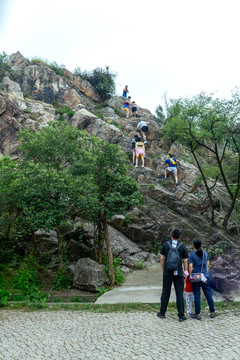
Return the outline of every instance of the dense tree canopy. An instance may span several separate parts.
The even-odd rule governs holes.
[[[140,199],[139,188],[135,180],[127,175],[126,157],[117,146],[95,137],[88,137],[85,133],[62,122],[57,122],[40,131],[24,130],[20,132],[22,158],[16,162],[6,158],[1,160],[0,173],[0,220],[2,225],[10,227],[17,224],[21,230],[29,229],[31,237],[35,248],[34,232],[41,228],[56,230],[58,234],[59,250],[59,271],[62,266],[62,247],[61,226],[66,225],[68,220],[80,216],[98,224],[99,233],[102,228],[108,252],[110,283],[114,284],[113,267],[113,261],[107,225],[107,221],[113,214],[122,213],[130,207],[139,203]]]

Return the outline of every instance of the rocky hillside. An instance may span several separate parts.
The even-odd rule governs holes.
[[[145,249],[154,249],[160,243],[166,240],[170,230],[176,227],[182,229],[182,240],[189,245],[193,237],[200,236],[209,246],[217,248],[226,244],[229,249],[236,245],[237,232],[234,224],[230,222],[229,227],[230,233],[221,231],[222,207],[219,199],[228,196],[215,190],[215,203],[218,227],[214,228],[209,224],[209,204],[203,187],[196,184],[196,179],[199,174],[197,168],[191,163],[186,161],[187,155],[178,144],[169,144],[161,140],[161,128],[153,114],[148,110],[140,108],[138,113],[142,119],[150,122],[146,152],[146,167],[131,170],[139,184],[144,195],[142,207],[135,208],[128,213],[127,222],[124,216],[116,214],[109,225],[111,230],[111,240],[115,250],[115,255],[122,256],[130,250],[129,240],[141,247],[132,249],[133,253],[141,253],[140,260],[147,257]],[[64,76],[57,75],[53,70],[41,62],[31,63],[18,52],[10,56],[10,62],[13,74],[4,76],[2,82],[3,86],[0,95],[0,155],[8,154],[12,157],[17,157],[19,144],[17,134],[20,128],[32,128],[38,130],[47,126],[49,122],[58,120],[62,115],[73,126],[87,131],[89,135],[94,134],[99,137],[106,139],[111,143],[119,144],[124,152],[129,154],[129,162],[131,162],[131,140],[136,132],[137,118],[125,119],[123,111],[123,98],[115,96],[100,104],[99,95],[95,89],[86,81],[66,70]],[[179,177],[180,185],[176,187],[171,175],[166,183],[162,180],[164,168],[161,164],[169,151],[182,162],[179,171]],[[74,110],[71,114],[61,114],[56,111],[56,103]],[[91,239],[91,232],[86,223],[86,232]],[[123,238],[121,247],[119,237]]]

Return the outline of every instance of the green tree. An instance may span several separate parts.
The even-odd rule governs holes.
[[[22,143],[21,148],[25,161],[30,160],[36,163],[40,163],[53,172],[57,178],[57,174],[66,171],[72,182],[78,184],[78,188],[72,187],[77,191],[73,194],[66,192],[67,198],[71,199],[70,203],[69,212],[64,207],[62,212],[66,214],[71,213],[72,219],[75,216],[81,216],[94,222],[97,226],[99,251],[101,251],[102,238],[105,241],[108,253],[110,280],[111,285],[114,281],[113,270],[113,262],[107,224],[107,220],[114,214],[123,212],[130,207],[139,203],[141,197],[139,191],[138,185],[133,178],[127,176],[126,156],[121,151],[119,147],[115,145],[94,137],[87,137],[86,133],[71,127],[64,122],[60,122],[43,129],[39,132],[31,131],[22,131],[21,134]],[[102,260],[101,254],[98,259]],[[60,191],[64,194],[64,189]]]
[[[231,100],[226,100],[214,99],[212,95],[207,95],[203,93],[191,99],[180,99],[171,101],[170,115],[167,119],[164,129],[164,137],[169,138],[174,141],[177,140],[188,148],[192,154],[194,158],[199,170],[208,195],[211,211],[211,220],[214,224],[213,188],[214,189],[218,180],[222,181],[230,199],[228,208],[223,222],[223,226],[227,226],[228,221],[234,208],[239,192],[240,184],[240,151],[238,121],[240,113],[240,95],[238,90],[234,90]],[[234,173],[229,171],[229,160],[235,169]]]
[[[161,105],[158,105],[155,111],[157,118],[156,120],[161,124],[164,124],[165,122],[165,116],[163,108]]]
[[[111,287],[114,283],[114,279],[113,258],[109,236],[107,221],[115,214],[121,214],[131,207],[139,204],[141,200],[141,196],[138,183],[131,177],[127,175],[128,167],[125,154],[121,150],[119,146],[97,138],[92,138],[92,147],[94,155],[89,166],[95,188],[94,198],[95,206],[88,207],[85,216],[97,224],[99,241],[101,242],[101,231],[102,231],[107,250],[109,270],[109,282]]]

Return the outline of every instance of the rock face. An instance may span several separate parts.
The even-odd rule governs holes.
[[[106,275],[105,266],[99,264],[92,260],[88,258],[84,258],[79,260],[74,268],[73,273],[73,287],[82,290],[90,291],[91,292],[98,291],[97,289],[102,287],[107,284],[107,279]]]
[[[204,187],[194,182],[199,175],[197,168],[188,162],[181,160],[181,165],[178,169],[180,186],[176,187],[171,173],[167,181],[163,181],[164,168],[161,164],[169,152],[173,153],[176,158],[182,159],[182,147],[176,144],[169,144],[162,140],[161,126],[156,122],[155,116],[146,109],[140,107],[138,113],[140,118],[150,122],[146,150],[146,168],[133,168],[128,172],[139,182],[143,198],[143,204],[139,207],[129,211],[126,218],[117,214],[109,223],[109,229],[114,256],[121,258],[124,265],[133,268],[138,262],[153,263],[159,260],[153,255],[149,255],[149,249],[156,249],[166,240],[171,230],[176,227],[182,229],[182,240],[190,247],[193,237],[200,236],[204,243],[205,247],[217,238],[230,244],[234,250],[233,232],[227,235],[219,227],[215,228],[209,225],[209,205]],[[74,110],[74,115],[66,118],[70,125],[86,130],[89,135],[95,135],[105,139],[112,143],[120,145],[123,151],[129,155],[129,164],[131,160],[131,140],[136,133],[137,118],[126,119],[123,110],[124,99],[120,96],[114,96],[100,105],[96,103],[99,99],[99,93],[86,81],[64,69],[64,76],[57,75],[52,69],[40,62],[30,62],[18,52],[10,57],[11,67],[14,72],[10,79],[10,74],[4,73],[0,94],[0,155],[8,154],[12,157],[18,156],[19,141],[17,136],[20,129],[29,128],[38,130],[59,119],[54,106],[54,102],[58,102],[60,106],[67,106]],[[88,246],[84,243],[85,249],[79,247],[79,232],[83,229],[75,227],[74,231],[68,237],[68,250],[71,261],[75,264],[82,257],[88,257]],[[220,226],[222,217],[220,200],[224,195],[216,190],[214,195],[216,210],[216,218]],[[91,225],[83,222],[84,231],[87,241],[92,246],[94,232]],[[80,271],[76,277],[75,284],[81,284],[79,277]],[[99,285],[86,285],[93,289]]]
[[[240,263],[239,259],[233,258],[229,256],[218,256],[213,262],[213,266],[211,270],[211,284],[213,289],[222,296],[230,301],[235,295],[240,295]]]

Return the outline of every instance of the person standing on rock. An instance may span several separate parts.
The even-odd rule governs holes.
[[[133,101],[131,105],[132,113],[132,117],[136,116],[137,118],[137,105],[135,101]]]
[[[123,92],[122,96],[126,98],[127,98],[127,95],[129,92],[127,84],[123,90]]]
[[[165,170],[164,172],[164,176],[163,180],[167,180],[167,172],[172,172],[174,176],[175,180],[177,186],[178,184],[177,168],[177,164],[181,165],[180,164],[179,160],[175,159],[172,154],[171,155],[169,152],[168,157],[165,161],[165,162],[160,163],[163,165],[164,164],[168,164],[168,166]]]
[[[171,240],[167,241],[164,243],[160,253],[160,260],[161,266],[163,273],[163,284],[161,297],[161,301],[160,312],[157,313],[157,316],[162,319],[166,317],[165,315],[169,301],[171,290],[172,282],[174,285],[176,296],[176,302],[178,313],[179,321],[181,322],[187,319],[184,314],[184,277],[187,277],[188,273],[188,253],[186,247],[179,240],[182,232],[178,229],[174,229],[171,234]],[[182,259],[184,263],[184,273],[182,266]]]
[[[201,302],[200,292],[201,287],[207,300],[210,312],[210,317],[213,318],[215,317],[215,313],[214,302],[212,296],[212,290],[210,284],[210,280],[208,272],[209,262],[208,255],[206,251],[202,249],[202,240],[196,237],[193,241],[193,245],[195,249],[190,255],[189,260],[189,274],[195,273],[199,273],[203,274],[202,281],[198,282],[192,282],[192,286],[194,295],[195,312],[196,313],[192,315],[192,319],[201,320]],[[191,276],[190,279],[191,281]]]
[[[144,140],[144,144],[148,143],[147,142],[146,138],[146,134],[148,130],[148,125],[151,123],[143,121],[139,119],[138,124],[136,129],[140,129],[142,135]]]

